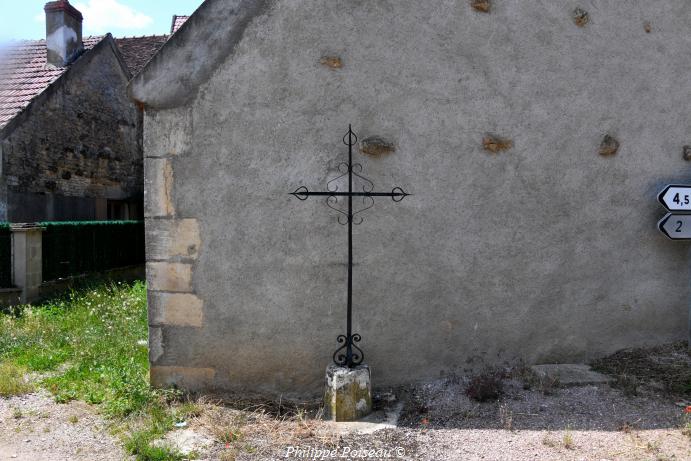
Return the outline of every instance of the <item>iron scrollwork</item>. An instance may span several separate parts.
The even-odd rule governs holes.
[[[358,139],[350,126],[342,141],[348,146],[348,162],[343,162],[338,165],[338,170],[341,174],[327,182],[326,191],[310,191],[303,185],[290,194],[303,201],[312,196],[321,196],[326,197],[325,202],[328,207],[338,212],[338,224],[348,225],[348,278],[347,301],[347,333],[338,335],[337,342],[342,345],[333,353],[333,360],[336,365],[352,368],[362,363],[364,359],[364,353],[355,343],[361,342],[361,334],[352,334],[352,271],[353,267],[352,234],[352,226],[362,224],[363,218],[358,215],[374,206],[374,197],[391,197],[394,202],[399,202],[409,195],[399,187],[394,187],[391,192],[374,192],[374,183],[362,174],[363,168],[362,164],[352,162],[353,147]],[[340,191],[336,182],[340,179],[348,177],[348,191]],[[363,208],[353,211],[353,199],[357,197],[362,197]],[[346,198],[347,210],[338,207],[340,197]],[[354,178],[362,183],[361,190],[353,190],[353,182]]]

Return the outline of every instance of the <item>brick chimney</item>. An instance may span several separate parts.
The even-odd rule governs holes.
[[[46,16],[46,29],[47,63],[57,67],[63,67],[69,64],[76,59],[83,50],[82,35],[82,24],[83,18],[81,13],[70,4],[68,0],[59,0],[46,3],[44,9]]]

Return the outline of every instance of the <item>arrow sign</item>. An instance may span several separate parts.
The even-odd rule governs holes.
[[[658,194],[658,199],[662,204],[666,208],[670,211],[691,211],[691,186],[687,185],[669,185]]]
[[[669,213],[658,222],[658,229],[668,237],[674,240],[691,240],[691,215],[683,214],[677,214]]]

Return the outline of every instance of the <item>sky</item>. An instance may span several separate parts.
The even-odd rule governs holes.
[[[115,37],[169,34],[173,14],[190,15],[204,0],[69,0],[84,16],[83,29],[83,36],[102,35],[110,31]],[[0,42],[28,39],[40,39],[45,37],[45,14],[42,8],[48,0],[0,0],[2,11],[0,15]]]

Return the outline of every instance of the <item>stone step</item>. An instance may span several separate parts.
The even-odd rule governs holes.
[[[592,370],[590,366],[585,364],[542,364],[530,366],[531,370],[541,379],[553,382],[558,382],[560,386],[578,386],[602,384],[609,384],[614,378]]]

